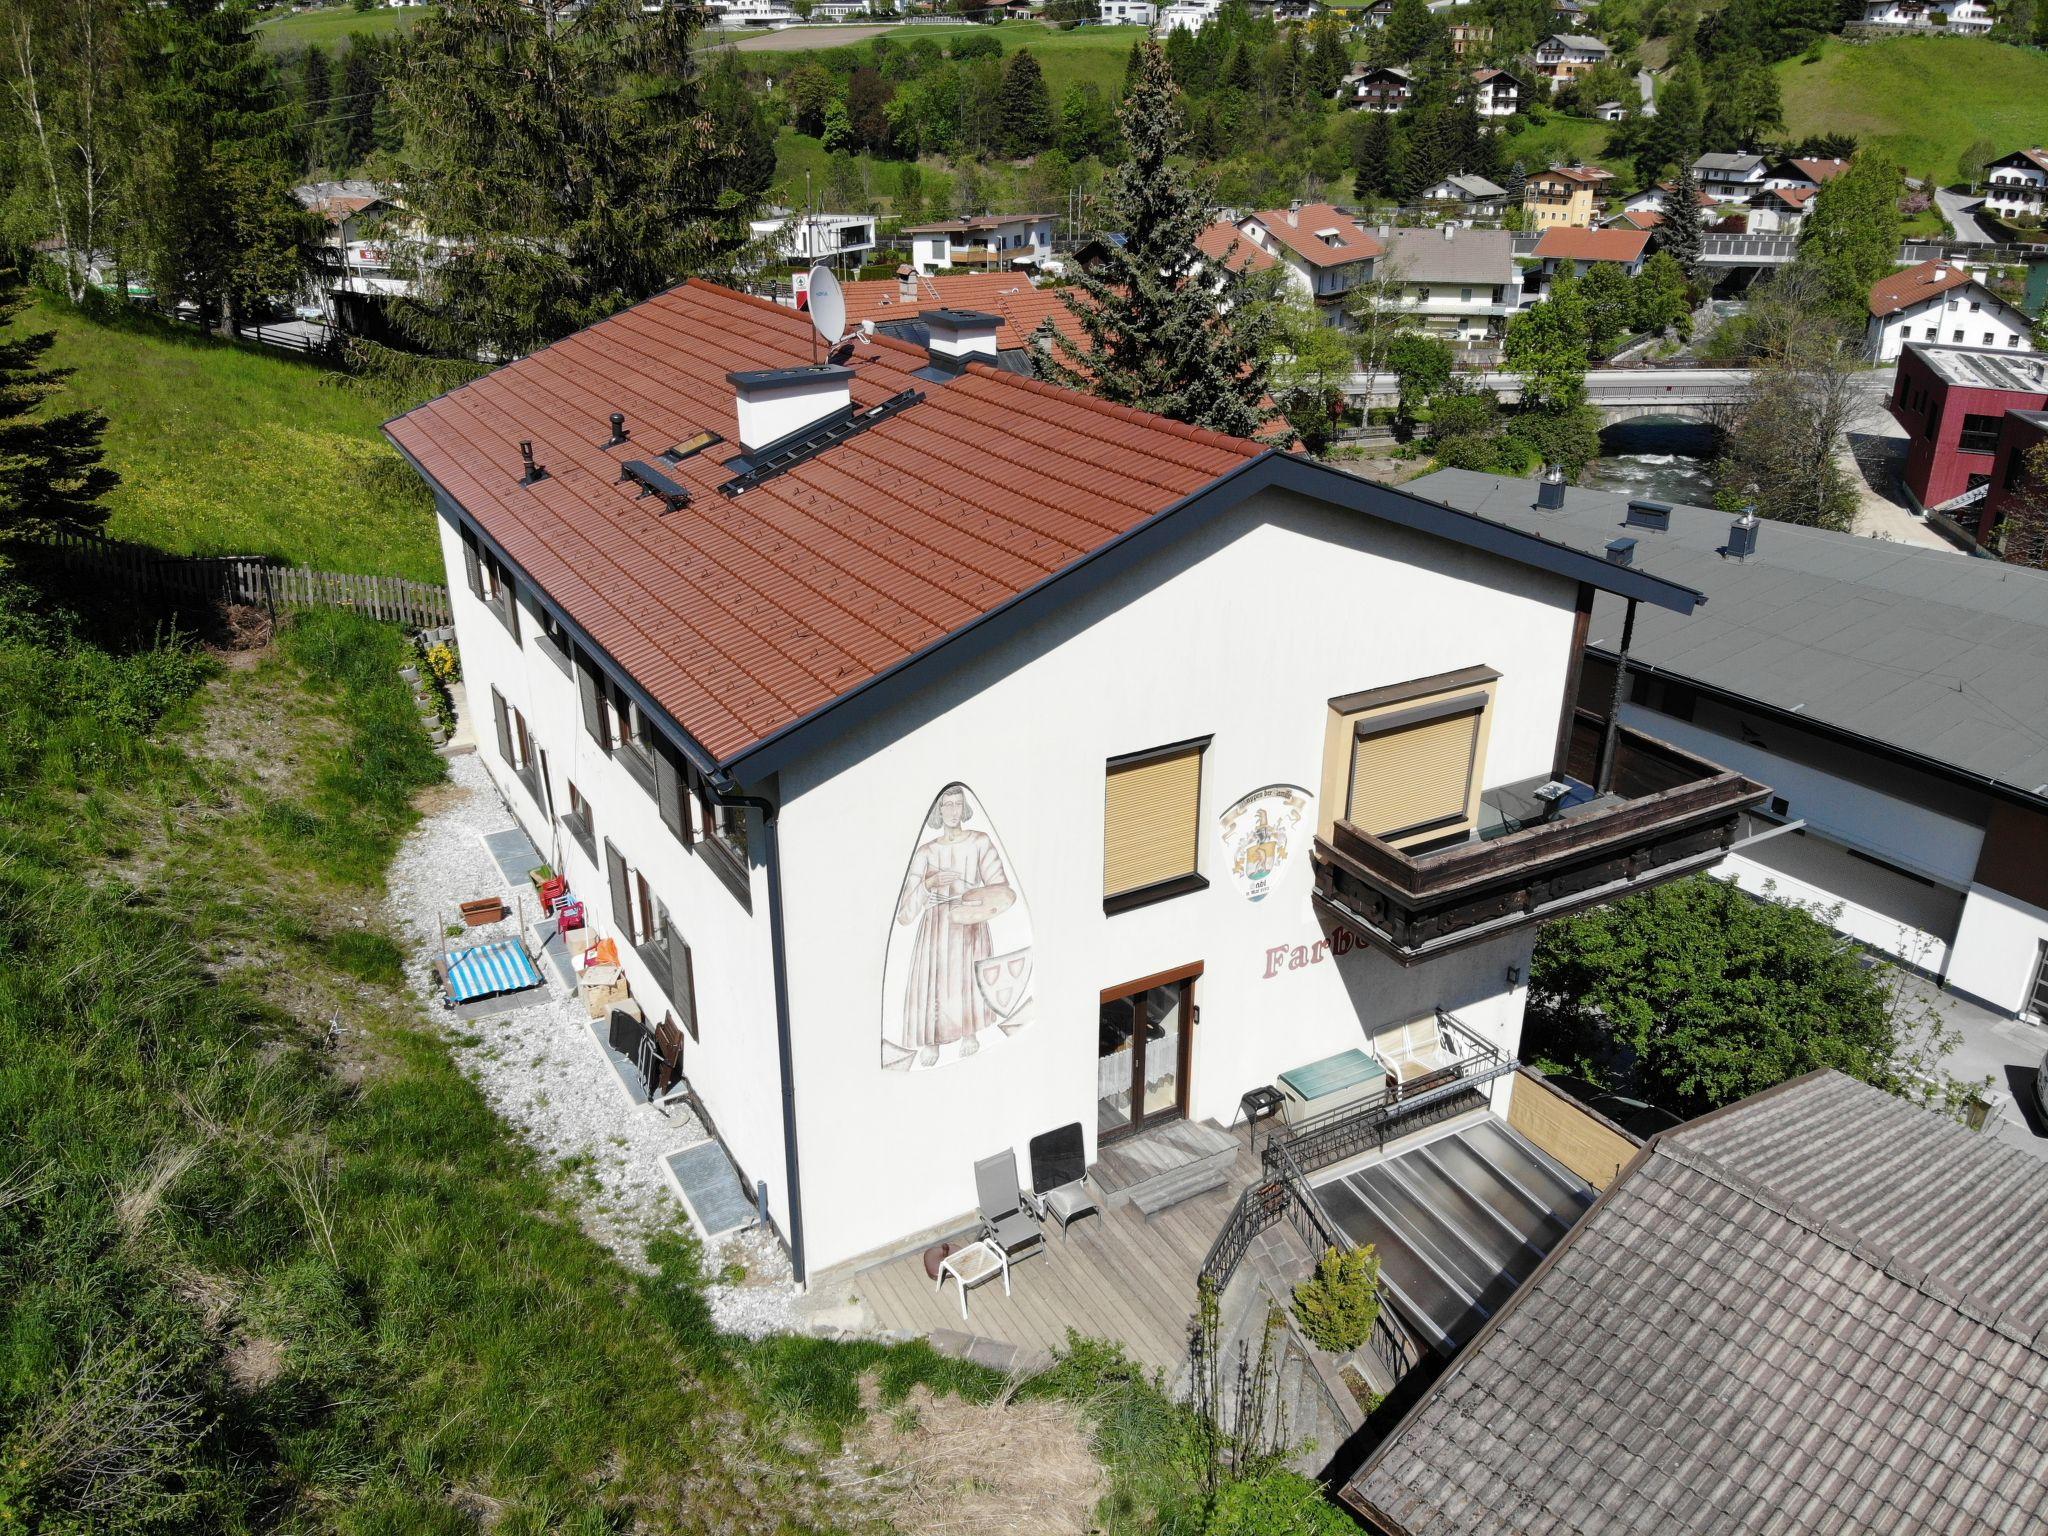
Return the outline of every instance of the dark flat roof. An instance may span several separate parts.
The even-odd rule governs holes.
[[[1631,657],[1652,668],[2023,794],[2048,798],[2048,573],[1933,549],[1774,522],[1760,525],[1757,553],[1741,563],[1720,556],[1732,518],[1712,509],[1676,505],[1668,532],[1622,528],[1629,496],[1571,487],[1560,511],[1536,511],[1533,481],[1449,469],[1417,479],[1406,488],[1498,522],[1592,549],[1623,532],[1636,538],[1639,567],[1704,591],[1710,600],[1689,614],[1645,607],[1638,614]],[[1623,604],[1604,594],[1597,600],[1588,642],[1610,653],[1619,649]]]

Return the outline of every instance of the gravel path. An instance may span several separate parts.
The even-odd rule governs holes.
[[[701,1125],[684,1104],[662,1111],[629,1101],[589,1034],[585,1005],[547,973],[548,1002],[480,1019],[458,1020],[441,1006],[432,967],[443,928],[463,900],[494,893],[514,897],[483,843],[483,836],[515,825],[476,754],[450,759],[450,783],[401,848],[389,872],[387,909],[408,950],[408,974],[428,1017],[451,1043],[456,1061],[515,1133],[559,1170],[590,1234],[637,1270],[648,1271],[646,1241],[689,1221],[660,1163],[666,1155],[707,1139]],[[737,1265],[746,1273],[742,1283],[706,1287],[719,1326],[752,1337],[798,1328],[786,1257],[770,1233],[751,1230],[706,1246],[705,1267],[713,1275]],[[515,936],[516,920],[465,933],[465,940]]]

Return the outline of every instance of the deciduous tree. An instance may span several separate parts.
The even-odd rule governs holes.
[[[1845,321],[1864,317],[1872,284],[1895,271],[1902,224],[1899,203],[1904,189],[1902,176],[1896,164],[1873,152],[1860,155],[1840,174],[1827,181],[1813,199],[1801,232],[1798,262],[1820,276],[1824,299]]]

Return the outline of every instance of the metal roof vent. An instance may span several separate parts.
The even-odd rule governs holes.
[[[1723,552],[1727,556],[1742,561],[1756,552],[1759,520],[1752,507],[1741,517],[1735,520],[1731,527],[1727,545]]]
[[[519,445],[523,469],[521,484],[531,485],[546,478],[548,473],[545,467],[535,461],[533,444],[531,440],[522,440]]]
[[[998,333],[1002,318],[990,313],[948,308],[921,310],[919,318],[927,325],[929,368],[939,374],[959,374],[970,361],[981,361],[993,365],[998,359]]]
[[[617,447],[629,441],[630,434],[624,413],[615,411],[609,415],[610,437],[605,447]]]
[[[1565,495],[1565,479],[1561,465],[1548,465],[1538,483],[1536,504],[1537,509],[1556,510],[1563,508]]]
[[[851,366],[826,365],[728,373],[727,381],[735,386],[739,443],[745,454],[801,433],[834,417],[851,415]]]
[[[1657,531],[1669,531],[1672,510],[1669,504],[1643,500],[1630,500],[1625,518],[1625,525]]]
[[[1633,537],[1618,537],[1607,542],[1605,546],[1605,554],[1608,562],[1624,567],[1632,565],[1637,542]]]

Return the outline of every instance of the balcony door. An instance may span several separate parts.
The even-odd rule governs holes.
[[[1098,1141],[1112,1139],[1148,1125],[1185,1116],[1188,1101],[1196,982],[1202,971],[1200,963],[1106,990],[1101,994],[1098,1042],[1097,1110]]]

